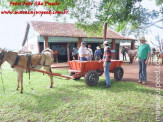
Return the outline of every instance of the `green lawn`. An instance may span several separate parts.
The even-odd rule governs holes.
[[[90,121],[94,122],[99,121],[104,121],[108,122],[110,121],[137,122],[135,121],[142,122],[154,122],[155,120],[156,90],[151,88],[144,87],[137,83],[129,82],[119,82],[112,80],[112,87],[108,89],[104,89],[105,78],[101,77],[98,85],[94,87],[89,87],[85,84],[83,79],[77,81],[71,80],[67,80],[63,78],[54,77],[54,87],[51,89],[49,88],[50,84],[49,76],[45,75],[44,76],[40,73],[31,73],[31,79],[29,84],[28,74],[24,74],[24,94],[20,94],[20,91],[16,91],[17,81],[16,71],[15,73],[8,64],[3,64],[2,69],[3,77],[5,89],[6,89],[4,94],[1,79],[0,82],[0,121],[9,121],[15,122],[19,121],[23,122],[48,121],[60,121],[58,122],[67,121],[80,121],[85,122]],[[58,72],[64,74],[69,73],[65,70],[53,70],[54,72]],[[163,93],[161,90],[161,100],[163,97]],[[161,107],[163,106],[163,101],[160,101]],[[163,115],[163,111],[161,111],[161,115]]]

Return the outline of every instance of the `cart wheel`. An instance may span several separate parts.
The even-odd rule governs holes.
[[[78,78],[74,78],[73,80],[78,80],[82,77],[76,77]],[[75,75],[76,74],[71,72],[70,75],[71,76]]]
[[[90,71],[86,73],[85,77],[85,81],[88,86],[93,86],[97,85],[99,78],[99,76],[97,72],[95,71]]]
[[[115,80],[121,81],[120,80],[122,79],[124,72],[122,67],[116,67],[114,71],[114,76]]]

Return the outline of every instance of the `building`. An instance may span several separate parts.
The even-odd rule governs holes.
[[[62,61],[69,60],[70,60],[71,54],[73,47],[79,47],[82,41],[84,41],[88,44],[91,44],[92,46],[93,51],[95,51],[96,47],[98,46],[102,47],[103,39],[103,37],[88,37],[86,33],[82,30],[76,28],[74,24],[66,23],[47,22],[43,21],[30,21],[27,25],[24,39],[22,44],[23,50],[27,51],[31,51],[33,53],[39,53],[44,49],[48,47],[50,47],[54,52],[54,50],[58,50],[59,54],[59,60],[64,60]],[[112,53],[113,51],[112,59],[119,59],[119,52],[120,42],[130,42],[131,44],[131,48],[133,49],[134,47],[135,39],[129,38],[122,36],[110,29],[108,29],[107,32],[107,37],[106,35],[107,41],[109,41],[111,43]]]

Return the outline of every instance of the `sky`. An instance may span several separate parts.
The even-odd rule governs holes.
[[[47,15],[43,15],[41,18],[40,15],[37,15],[33,17],[32,15],[4,15],[0,14],[0,48],[5,48],[15,50],[20,49],[22,42],[24,38],[26,26],[27,22],[32,21],[54,21],[54,16]],[[156,35],[158,35],[158,33],[163,40],[163,37],[162,30],[157,28],[153,26],[154,27],[150,27],[149,29],[151,32],[144,37],[148,38],[150,40],[154,40]],[[152,1],[147,0],[143,0],[142,5],[147,8],[151,10],[152,9],[157,9],[157,7],[155,5],[154,0]],[[73,23],[76,21],[74,20],[67,19],[67,22],[69,23]],[[158,25],[163,27],[163,25],[162,23],[158,23]],[[38,8],[41,9],[43,8]]]

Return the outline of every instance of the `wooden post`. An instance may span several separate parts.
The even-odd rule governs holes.
[[[77,46],[78,50],[79,49],[82,41],[82,38],[80,36],[78,39]]]
[[[107,40],[106,39],[107,27],[107,23],[104,23],[104,30],[103,41]]]
[[[113,50],[112,55],[112,59],[115,59],[115,39],[112,39],[111,51],[112,50]]]
[[[118,45],[118,50],[117,54],[118,56],[118,60],[120,60],[120,42]]]
[[[134,39],[131,43],[131,49],[134,50],[135,48],[135,41]]]
[[[48,37],[44,37],[44,49],[48,48]]]
[[[79,50],[82,40],[82,38],[80,36],[78,39],[77,47]],[[79,59],[79,53],[78,55],[78,61]]]
[[[67,55],[68,63],[70,60],[70,45],[71,44],[67,43]]]

